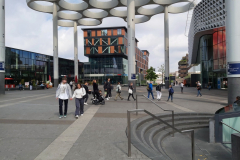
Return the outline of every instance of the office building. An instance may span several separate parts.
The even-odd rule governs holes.
[[[53,79],[53,56],[46,55],[38,53],[23,50],[7,47],[6,46],[5,72],[6,70],[5,77],[5,88],[15,88],[19,83],[20,82],[28,82],[32,80],[39,83],[48,81],[50,79],[54,80]],[[69,59],[59,58],[59,80],[61,80],[61,77],[65,76],[67,77],[69,81],[74,79],[74,61]],[[80,62],[78,63],[79,69],[79,77],[83,79],[83,64],[84,63]]]
[[[127,84],[128,76],[132,76],[128,74],[128,52],[127,27],[106,27],[104,28],[83,28],[84,36],[84,55],[89,58],[89,62],[84,63],[84,78],[86,81],[90,81],[94,79],[99,80],[97,81],[102,85],[107,78],[111,78],[112,83],[116,83],[119,82]],[[147,50],[140,50],[138,47],[138,41],[139,40],[135,39],[136,47],[135,51],[136,61],[136,74],[143,77],[146,75],[146,70],[148,69],[149,53]]]
[[[226,60],[226,42],[225,19],[226,15],[225,4],[225,0],[215,0],[211,1],[207,0],[204,0],[198,4],[194,10],[191,23],[189,35],[189,65],[196,65],[200,64],[201,78],[199,79],[202,83],[202,87],[205,88],[210,85],[214,88],[219,89],[223,89],[228,87],[228,80],[226,72],[227,61]]]

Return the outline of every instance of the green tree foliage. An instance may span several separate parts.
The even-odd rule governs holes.
[[[146,79],[152,81],[158,78],[158,75],[153,71],[156,70],[152,67],[151,67],[146,71],[147,73],[145,77]]]

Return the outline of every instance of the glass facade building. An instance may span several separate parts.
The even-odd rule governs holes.
[[[128,83],[128,50],[127,31],[127,27],[108,27],[106,28],[86,28],[82,29],[84,33],[84,55],[89,58],[89,62],[84,63],[84,81],[91,81],[94,79],[98,80],[101,85],[107,78],[111,78],[112,83],[122,82],[120,83]],[[136,74],[142,74],[144,77],[148,68],[149,52],[146,50],[140,50],[137,45],[138,45],[138,39],[135,40],[136,44],[135,54],[136,56]]]
[[[215,33],[209,35],[205,35],[200,38],[200,40],[197,58],[197,63],[202,65],[201,66],[201,81],[204,88],[206,88],[209,84],[213,88],[219,89],[223,88],[227,88],[227,84],[226,65],[226,38],[225,27],[222,28],[220,28],[214,32]]]
[[[43,81],[45,82],[49,80],[50,76],[52,80],[53,78],[53,56],[46,55],[28,51],[13,48],[7,47],[6,48],[6,52],[5,69],[6,67],[5,79],[10,78],[13,80],[10,82],[7,81],[4,83],[8,84],[10,83],[15,85],[16,86],[20,81],[28,82],[32,80],[34,80],[39,83]],[[74,62],[75,61],[62,58],[59,58],[59,76],[60,74],[59,81],[60,81],[62,76],[65,76],[70,80],[74,79]],[[79,62],[79,78],[83,77],[83,63]]]

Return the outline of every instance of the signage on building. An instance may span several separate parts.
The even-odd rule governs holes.
[[[28,88],[29,88],[29,82],[25,82],[25,87]]]
[[[128,76],[128,74],[123,74],[123,76]]]
[[[136,79],[136,74],[131,73],[133,74],[131,74],[131,79]]]
[[[171,80],[175,81],[175,76],[170,76],[170,80]]]
[[[228,75],[233,75],[240,74],[240,62],[228,62],[227,71],[228,69]]]
[[[4,71],[5,69],[5,63],[2,61],[0,61],[0,71]]]

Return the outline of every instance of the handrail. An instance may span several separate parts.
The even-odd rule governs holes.
[[[160,121],[166,125],[173,129],[173,133],[175,131],[181,133],[181,134],[185,133],[189,133],[190,131],[191,135],[191,145],[192,153],[191,157],[192,155],[192,160],[195,160],[195,149],[194,134],[194,130],[185,130],[181,131],[178,129],[174,127],[169,124],[148,111],[144,109],[136,109],[134,110],[128,110],[127,113],[127,129],[128,133],[127,131],[128,141],[128,157],[131,157],[131,118],[130,113],[133,112],[144,112],[156,119]]]
[[[174,115],[174,110],[166,110],[164,109],[156,103],[147,97],[148,96],[142,95],[136,95],[136,109],[138,109],[138,96],[142,96],[146,98],[146,99],[150,101],[158,107],[164,111],[167,111],[172,112],[172,126],[174,127],[175,126],[174,122],[175,124]],[[173,132],[172,137],[174,137],[174,129]],[[138,115],[138,112],[136,112],[136,115]]]
[[[240,131],[237,130],[232,127],[221,121],[221,123],[234,130],[239,133],[240,133]]]

